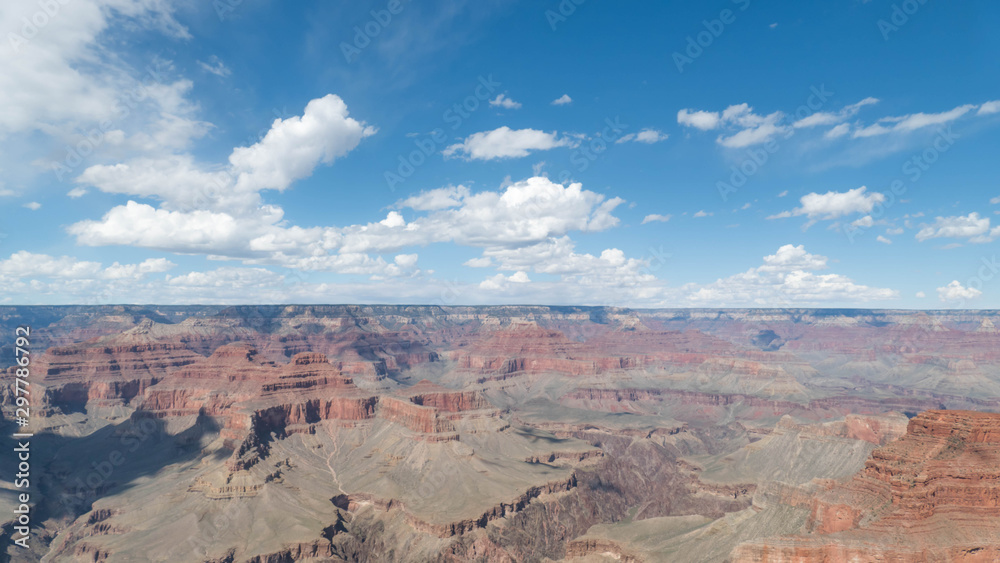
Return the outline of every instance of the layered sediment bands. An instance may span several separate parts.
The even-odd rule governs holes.
[[[875,415],[892,411],[901,412],[914,412],[938,408],[944,403],[954,405],[986,404],[993,408],[994,401],[980,401],[951,396],[932,399],[913,397],[868,398],[852,396],[844,397],[832,397],[800,402],[776,399],[744,394],[724,393],[713,393],[657,388],[631,388],[619,389],[597,388],[579,388],[561,397],[560,402],[571,406],[617,412],[623,410],[639,410],[643,402],[670,402],[688,406],[709,407],[727,407],[738,405],[754,408],[760,416],[780,416],[786,414],[805,416],[811,419],[840,417],[852,413],[864,415]]]
[[[52,348],[33,364],[33,373],[41,375],[40,382],[45,387],[44,404],[49,405],[71,404],[81,406],[93,401],[97,404],[127,403],[167,376],[172,369],[191,364],[203,358],[178,344],[145,342],[130,344],[122,343],[94,346],[80,345]]]
[[[349,510],[356,510],[363,505],[373,505],[377,510],[386,511],[399,508],[406,516],[407,522],[416,530],[443,538],[458,536],[476,529],[485,528],[489,523],[499,519],[512,516],[524,510],[536,499],[545,495],[569,491],[578,485],[575,473],[565,480],[555,481],[531,487],[511,501],[497,504],[476,517],[444,523],[433,523],[422,520],[408,511],[404,503],[390,499],[385,499],[363,493],[349,495]]]
[[[962,411],[927,411],[909,421],[906,436],[874,451],[861,473],[846,483],[828,482],[813,501],[808,535],[776,538],[741,545],[734,552],[733,561],[762,562],[789,562],[874,560],[897,561],[995,561],[1000,548],[1000,414]]]
[[[436,408],[421,406],[405,400],[393,397],[385,397],[380,402],[379,417],[401,425],[415,432],[429,434],[451,432],[455,432],[455,426],[448,420],[439,417]]]

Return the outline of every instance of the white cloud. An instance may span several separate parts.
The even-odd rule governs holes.
[[[892,240],[887,238],[887,237],[880,235],[879,234],[876,238],[877,241],[886,244],[892,244]]]
[[[24,251],[14,252],[9,258],[0,261],[0,276],[8,276],[14,278],[49,278],[72,279],[139,279],[150,273],[161,273],[176,266],[164,258],[148,259],[139,264],[122,265],[117,262],[104,269],[99,262],[81,261],[69,256],[56,257]]]
[[[793,123],[793,128],[807,128],[819,126],[826,126],[841,123],[845,120],[857,114],[865,106],[878,103],[878,99],[872,97],[868,97],[854,104],[848,105],[838,112],[815,112]]]
[[[880,119],[874,124],[854,130],[853,137],[860,138],[876,136],[891,133],[907,133],[924,127],[947,124],[961,117],[975,109],[976,105],[966,104],[945,112],[928,114],[924,112],[894,117],[885,117]]]
[[[668,215],[654,214],[649,214],[644,217],[641,224],[646,224],[652,222],[666,222],[671,219],[671,215],[667,214]]]
[[[700,210],[692,215],[696,218],[701,218],[710,216],[714,215],[714,212],[705,212],[704,210]]]
[[[784,272],[798,270],[818,270],[827,268],[827,260],[825,256],[810,254],[805,250],[804,245],[795,246],[790,244],[786,244],[779,248],[775,254],[763,257],[764,264],[758,268],[759,271],[778,272]]]
[[[186,154],[134,159],[126,163],[90,166],[75,181],[84,186],[92,186],[102,191],[160,199],[167,210],[207,208],[237,214],[252,211],[260,205],[260,191],[270,189],[284,191],[295,181],[309,176],[320,163],[327,164],[353,150],[363,138],[374,134],[375,129],[348,116],[346,104],[337,96],[332,94],[309,101],[302,116],[275,120],[266,135],[252,146],[235,148],[230,155],[228,169],[207,170],[196,163],[191,155]]]
[[[509,276],[505,276],[502,274],[498,274],[481,282],[479,286],[481,289],[502,291],[510,288],[510,284],[525,284],[531,281],[525,271],[519,271]]]
[[[943,287],[937,288],[939,299],[943,302],[972,300],[982,295],[982,291],[978,289],[969,287],[963,287],[959,281],[955,280]]]
[[[493,265],[492,259],[488,257],[471,258],[462,264],[469,267],[480,268],[489,267]]]
[[[834,139],[842,137],[846,135],[850,132],[850,125],[846,123],[842,123],[837,125],[824,133],[824,138],[830,139]]]
[[[780,198],[787,196],[789,192],[787,191],[789,190],[785,190],[776,195]]]
[[[495,98],[489,101],[490,106],[497,107],[502,107],[506,109],[518,109],[522,107],[522,104],[508,97],[503,92]]]
[[[915,294],[915,297],[920,298],[925,298],[926,296],[926,294],[924,292],[920,291]]]
[[[0,135],[37,130],[50,133],[54,130],[68,130],[74,125],[83,125],[82,130],[103,120],[116,118],[116,105],[122,92],[130,92],[131,71],[104,50],[97,40],[105,38],[109,29],[123,22],[136,26],[155,29],[175,38],[189,38],[191,34],[173,18],[170,4],[157,0],[75,0],[57,5],[58,13],[45,18],[46,24],[37,30],[35,38],[23,34],[24,22],[43,11],[36,2],[5,2],[0,17],[0,29],[5,30],[0,53],[0,99],[5,100],[0,110]]]
[[[728,106],[721,113],[683,109],[678,112],[678,124],[694,127],[703,130],[708,130],[725,127],[730,133],[721,135],[716,139],[717,143],[728,148],[740,148],[768,142],[777,135],[786,133],[791,130],[780,122],[785,118],[783,112],[776,112],[763,116],[753,112],[753,108],[745,103]]]
[[[651,144],[668,139],[668,135],[658,130],[646,128],[635,134],[631,133],[624,135],[615,141],[616,144],[621,144],[630,141]]]
[[[568,137],[559,138],[557,132],[550,133],[533,129],[512,130],[508,127],[504,126],[494,130],[475,133],[466,138],[463,142],[454,144],[445,148],[443,154],[446,158],[462,154],[470,160],[488,160],[504,158],[517,158],[526,156],[533,151],[544,150],[549,150],[556,147],[573,146],[574,142]]]
[[[242,289],[254,287],[272,287],[284,281],[284,276],[275,273],[263,268],[246,268],[225,267],[205,272],[192,272],[182,275],[167,278],[167,283],[172,286],[191,288],[223,287],[237,289]]]
[[[872,227],[875,223],[874,219],[870,215],[866,215],[852,222],[850,225],[855,228],[868,228]]]
[[[689,284],[683,287],[687,294],[686,299],[691,306],[770,306],[785,307],[794,305],[817,304],[832,302],[849,302],[854,303],[895,299],[899,296],[896,290],[861,285],[844,276],[836,274],[817,274],[812,271],[825,268],[827,263],[827,257],[810,254],[801,246],[784,245],[776,254],[765,257],[763,266],[705,285]]]
[[[460,206],[462,200],[470,195],[469,189],[462,185],[434,189],[419,193],[397,203],[397,207],[406,207],[421,211],[431,210],[431,211]]]
[[[563,94],[562,96],[556,99],[551,102],[552,105],[564,105],[572,103],[572,98],[567,94]]]
[[[1000,100],[996,100],[988,102],[982,104],[977,112],[977,115],[987,115],[995,113],[1000,112]]]
[[[23,208],[24,207],[33,211],[40,209],[43,205],[39,203],[34,201],[23,204]]]
[[[590,288],[594,293],[605,292],[609,296],[613,296],[615,290],[629,290],[648,291],[647,295],[651,295],[657,281],[651,272],[651,259],[627,258],[621,249],[611,248],[603,250],[599,256],[576,252],[574,243],[567,235],[528,246],[486,248],[482,257],[487,258],[501,271],[533,271],[541,274],[558,275],[562,286],[569,284],[577,288]]]
[[[341,98],[332,94],[312,100],[308,103],[302,116],[294,116],[284,120],[276,119],[263,139],[250,147],[235,148],[228,159],[236,176],[236,191],[258,191],[264,189],[284,190],[294,181],[309,176],[320,162],[327,164],[353,150],[362,139],[376,133],[375,128],[349,117],[347,107]]]
[[[994,197],[989,200],[990,204],[1000,204],[1000,196],[996,196],[998,197]]]
[[[768,219],[782,218],[805,215],[812,221],[833,219],[854,213],[870,213],[875,205],[884,201],[886,196],[878,192],[866,193],[867,188],[863,186],[844,192],[835,192],[831,191],[823,194],[813,192],[800,198],[800,207],[768,217]]]
[[[80,187],[76,187],[67,192],[67,196],[71,198],[77,198],[81,197],[87,193],[86,189]]]
[[[923,225],[916,235],[916,240],[921,241],[936,238],[968,238],[969,242],[978,243],[990,242],[1000,236],[1000,226],[990,229],[990,217],[980,217],[978,213],[973,212],[966,216],[936,217],[935,222],[928,225]]]
[[[720,125],[720,117],[718,112],[698,111],[694,111],[687,109],[681,109],[677,115],[677,120],[680,125],[694,127],[703,131],[714,129]]]
[[[531,244],[574,231],[589,232],[602,231],[617,225],[620,220],[611,213],[623,200],[583,190],[581,184],[560,185],[544,177],[535,177],[508,185],[501,191],[485,191],[473,194],[465,187],[450,187],[419,194],[397,204],[400,208],[413,209],[417,216],[407,222],[400,211],[391,211],[381,221],[346,226],[304,228],[284,225],[282,209],[272,206],[262,206],[253,213],[239,214],[208,210],[174,211],[132,201],[112,209],[100,221],[82,221],[67,228],[80,245],[128,245],[181,253],[228,257],[262,265],[272,264],[309,270],[326,270],[344,273],[369,273],[373,275],[404,275],[409,273],[379,258],[371,258],[366,253],[383,253],[407,247],[449,242],[482,247]]]

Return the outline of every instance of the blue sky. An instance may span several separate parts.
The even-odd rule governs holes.
[[[538,303],[650,307],[791,306],[910,308],[1000,308],[996,241],[1000,239],[1000,186],[993,166],[1000,144],[1000,40],[994,32],[1000,7],[985,1],[948,4],[937,0],[772,3],[744,0],[629,7],[597,1],[325,2],[98,0],[15,1],[0,6],[0,301],[13,304],[86,303],[389,302],[447,304]]]

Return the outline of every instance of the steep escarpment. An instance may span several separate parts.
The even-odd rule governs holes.
[[[1000,440],[1000,414],[960,411],[928,411],[910,420],[906,436],[873,452],[863,470],[847,483],[828,483],[812,503],[808,534],[768,539],[739,546],[733,554],[734,561],[771,562],[849,561],[867,558],[905,561],[994,561],[1000,553]]]

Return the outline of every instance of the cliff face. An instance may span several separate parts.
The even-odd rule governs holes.
[[[998,554],[998,422],[988,411],[1000,411],[1000,336],[995,313],[820,310],[631,310],[581,307],[268,306],[36,308],[0,307],[0,327],[33,325],[32,416],[39,436],[37,469],[45,503],[37,544],[50,559],[136,560],[148,545],[163,546],[165,559],[214,561],[367,560],[496,561],[524,561],[601,556],[629,560],[682,560],[685,553],[749,561],[851,561],[883,546],[883,560],[993,560]],[[0,421],[11,421],[16,401],[9,367],[0,394]],[[198,556],[183,542],[202,541]]]
[[[733,554],[734,561],[761,562],[843,562],[876,558],[887,561],[995,561],[1000,554],[1000,451],[1000,414],[963,411],[927,411],[909,421],[906,436],[874,451],[862,471],[847,483],[832,483],[813,500],[808,535],[772,539],[741,545]]]

